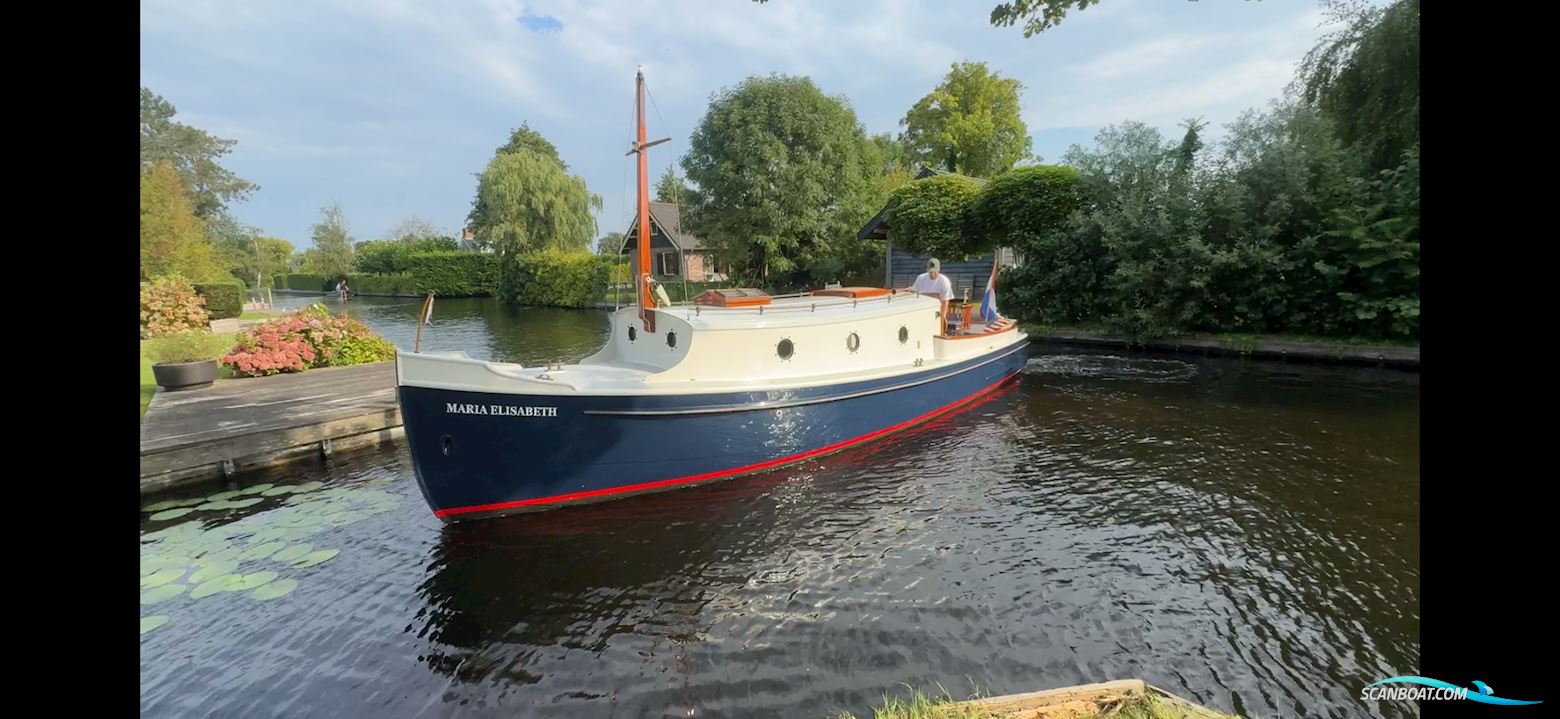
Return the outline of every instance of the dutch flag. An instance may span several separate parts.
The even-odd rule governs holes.
[[[993,268],[991,272],[980,309],[980,316],[982,320],[992,324],[1001,318],[996,302],[996,285],[998,270],[998,262],[1000,258],[1000,250],[998,250],[994,260]]]

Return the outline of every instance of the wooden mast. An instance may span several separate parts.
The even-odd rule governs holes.
[[[640,68],[636,74],[636,138],[628,154],[638,154],[637,221],[639,275],[637,279],[640,313],[645,331],[655,332],[654,311],[655,300],[650,287],[651,270],[651,222],[649,208],[649,192],[646,148],[666,142],[671,138],[666,138],[646,143],[645,107],[645,89],[643,72]]]

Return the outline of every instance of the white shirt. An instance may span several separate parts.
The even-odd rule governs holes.
[[[930,273],[923,273],[917,277],[912,286],[912,290],[918,293],[937,293],[941,300],[950,300],[954,297],[950,279],[944,274],[940,273],[935,280],[930,277]]]

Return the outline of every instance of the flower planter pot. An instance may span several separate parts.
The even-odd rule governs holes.
[[[154,376],[158,386],[166,390],[173,391],[200,388],[212,385],[218,376],[218,365],[216,360],[166,364],[155,364],[153,368]]]

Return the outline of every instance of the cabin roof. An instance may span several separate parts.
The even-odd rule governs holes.
[[[888,204],[884,205],[857,233],[858,240],[873,240],[886,239],[888,229],[885,218]],[[949,172],[923,166],[914,179],[918,180],[939,175],[960,175],[960,173]],[[989,180],[972,176],[969,178],[981,185],[987,184]]]
[[[650,217],[653,225],[652,233],[658,231],[670,241],[674,247],[683,251],[695,251],[705,249],[701,238],[683,230],[680,225],[680,208],[676,203],[650,202]],[[637,249],[638,212],[636,212],[624,234],[624,240],[617,254],[622,254],[632,249]]]

